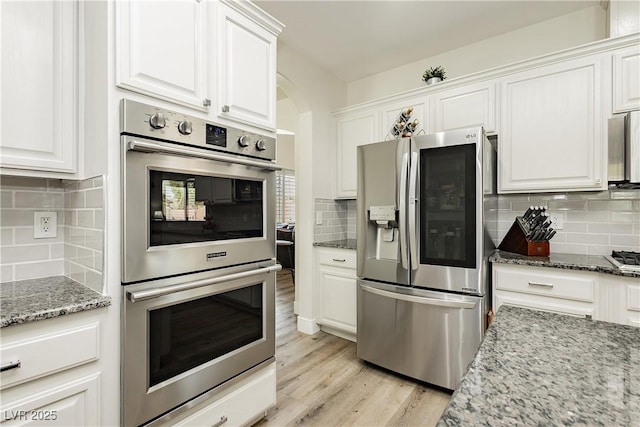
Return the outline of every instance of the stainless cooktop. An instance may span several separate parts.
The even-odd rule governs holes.
[[[634,271],[640,272],[640,252],[628,251],[612,251],[612,255],[606,255],[605,258],[621,271]]]

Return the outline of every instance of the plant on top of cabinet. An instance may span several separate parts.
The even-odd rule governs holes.
[[[428,85],[439,82],[446,79],[446,72],[442,66],[433,67],[429,68],[423,73],[422,80],[426,82]]]

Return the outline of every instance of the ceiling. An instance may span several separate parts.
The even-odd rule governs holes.
[[[286,25],[278,41],[318,64],[345,82],[350,82],[409,63],[552,18],[606,2],[574,0],[566,1],[530,1],[520,0],[498,1],[403,1],[397,0],[375,1],[320,1],[304,0],[290,1],[253,0],[257,5]]]

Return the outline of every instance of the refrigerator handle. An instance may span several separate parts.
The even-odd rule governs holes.
[[[387,291],[361,284],[360,286],[363,291],[389,298],[409,302],[435,306],[449,307],[454,308],[471,309],[475,308],[477,303],[468,301],[440,299],[409,295]]]
[[[399,211],[398,226],[402,267],[406,270],[409,268],[408,264],[406,224],[406,193],[408,169],[408,153],[405,153],[402,158],[400,173]]]
[[[418,167],[418,152],[412,152],[411,155],[409,186],[409,213],[408,218],[410,255],[411,257],[411,270],[418,270],[417,247],[416,212],[418,200],[416,190]]]

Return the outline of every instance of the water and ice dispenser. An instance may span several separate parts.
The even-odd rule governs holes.
[[[397,210],[395,206],[370,206],[368,212],[369,218],[369,227],[375,227],[376,243],[376,259],[382,259],[397,260],[399,252],[399,236],[397,216]]]

